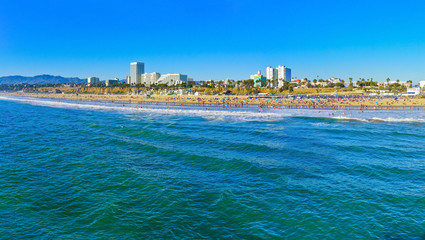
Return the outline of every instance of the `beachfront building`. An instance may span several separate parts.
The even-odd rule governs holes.
[[[119,80],[120,79],[116,78],[113,80],[105,80],[105,84],[106,86],[110,86],[116,84],[120,83],[119,82]]]
[[[391,81],[387,82],[378,82],[378,87],[384,86],[382,87],[388,87],[393,84],[400,84],[400,86],[403,86],[407,88],[410,88],[410,83],[408,82],[394,81]]]
[[[425,90],[424,88],[425,86],[425,81],[419,81],[419,86],[421,90]]]
[[[416,96],[420,94],[421,92],[421,91],[420,87],[415,87],[413,88],[407,88],[407,93],[405,94],[401,94],[404,96]]]
[[[189,78],[188,76],[187,80],[188,84],[195,85],[195,82],[193,78]]]
[[[353,87],[353,88],[357,87],[357,83],[354,81],[350,82],[352,83],[348,82],[344,82],[343,85],[344,83],[344,87],[348,88]]]
[[[291,80],[291,69],[284,66],[278,66],[277,71],[278,69],[278,87],[282,87],[283,86],[285,81],[288,82],[292,81]]]
[[[151,72],[153,73],[145,73],[141,74],[141,84],[144,84],[146,86],[151,86],[151,85],[156,83],[161,76],[160,74],[156,72]]]
[[[130,76],[126,76],[126,84],[131,84],[131,77]]]
[[[141,76],[144,72],[144,63],[140,62],[134,62],[130,63],[130,81],[131,85],[140,84],[141,84]]]
[[[343,83],[343,81],[339,78],[332,77],[328,79],[327,82],[335,84],[338,83]]]
[[[267,78],[262,75],[261,76],[261,72],[262,71],[258,70],[258,73],[254,75],[251,75],[251,79],[253,79],[254,83],[254,87],[265,87],[266,85]]]
[[[176,85],[184,83],[187,83],[188,79],[187,75],[179,74],[164,74],[166,75],[162,75],[157,81],[157,84],[164,84],[169,86]]]
[[[275,87],[276,79],[277,81],[277,85],[278,87],[282,87],[283,86],[285,81],[288,82],[292,81],[291,80],[291,69],[284,66],[280,66],[280,64],[277,68],[267,67],[266,72],[267,79],[271,80],[272,86]]]
[[[277,85],[278,74],[278,70],[277,68],[273,68],[270,66],[266,68],[266,77],[269,81],[270,79],[270,87],[276,87]]]
[[[230,79],[226,78],[228,79],[225,79],[223,83],[225,87],[234,87],[235,85],[235,80]]]
[[[88,86],[92,86],[100,83],[100,82],[99,78],[95,77],[89,77],[87,81],[88,85]]]
[[[291,83],[293,83],[301,85],[302,79],[291,79]]]

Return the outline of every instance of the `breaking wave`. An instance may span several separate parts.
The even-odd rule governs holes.
[[[209,120],[222,120],[259,121],[275,121],[279,120],[288,115],[270,112],[256,112],[251,109],[245,111],[217,110],[208,110],[214,107],[200,109],[200,107],[186,106],[179,109],[177,105],[142,106],[142,107],[135,105],[125,106],[121,106],[118,104],[110,104],[106,105],[102,104],[95,104],[88,102],[75,103],[56,101],[58,100],[46,100],[42,99],[0,96],[0,100],[14,101],[34,105],[51,107],[62,108],[68,108],[90,110],[95,110],[110,111],[130,113],[142,113],[164,115],[176,115],[187,116],[202,117]]]
[[[90,110],[110,111],[134,114],[165,115],[184,116],[201,117],[208,120],[229,121],[280,121],[286,118],[296,117],[297,118],[314,118],[333,121],[350,121],[380,123],[384,122],[407,123],[421,123],[425,122],[425,110],[398,109],[384,110],[386,109],[360,111],[359,109],[341,110],[288,109],[265,109],[260,113],[257,106],[249,106],[242,108],[232,108],[204,107],[196,105],[185,105],[182,107],[178,105],[154,104],[128,104],[120,105],[120,103],[110,103],[91,101],[77,101],[73,102],[69,100],[44,99],[29,97],[0,96],[0,100],[12,101],[41,106]]]

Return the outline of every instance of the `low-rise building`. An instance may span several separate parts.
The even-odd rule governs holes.
[[[352,81],[350,85],[350,82],[345,82],[343,83],[345,88],[353,87],[357,87],[357,83],[353,81]]]
[[[402,95],[404,96],[416,96],[420,94],[421,92],[421,91],[420,87],[416,87],[414,88],[407,88],[407,93],[405,94]]]
[[[378,82],[378,87],[388,87],[389,85],[396,84],[396,83],[400,84],[400,85],[405,87],[408,88],[410,87],[410,83],[406,82],[396,81],[390,81],[388,82]]]
[[[118,78],[113,79],[115,80],[105,80],[105,84],[106,86],[110,86],[116,84],[120,83],[119,82]]]
[[[230,79],[225,79],[224,82],[224,86],[227,87],[234,87],[236,82],[234,80]]]
[[[342,83],[343,81],[339,78],[332,77],[327,80],[327,81],[331,83],[335,83],[333,84],[338,83]]]
[[[261,71],[259,70],[258,69],[258,73],[254,75],[251,75],[251,79],[253,79],[254,83],[254,87],[264,87],[266,86],[267,78],[265,76],[261,75]]]
[[[422,89],[420,90],[424,90],[425,85],[425,81],[419,81],[419,87]]]
[[[189,78],[188,76],[187,81],[187,83],[193,85],[195,85],[195,82],[193,78]]]

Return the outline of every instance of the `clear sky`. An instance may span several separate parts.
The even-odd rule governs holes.
[[[284,65],[291,68],[293,77],[304,78],[352,77],[356,80],[360,77],[383,81],[388,77],[394,80],[425,80],[425,1],[419,0],[392,1],[356,0],[290,0],[271,1],[233,0],[122,0],[118,1],[70,0],[42,0],[38,1],[22,0],[0,0],[0,76],[50,74],[85,78],[91,76],[97,76],[103,79],[129,76],[129,63],[133,61],[143,61],[147,72],[174,73],[183,73],[200,80],[232,78],[237,79],[247,78],[261,69],[264,74],[266,66]]]

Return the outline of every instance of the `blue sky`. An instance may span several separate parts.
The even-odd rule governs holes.
[[[237,79],[247,78],[260,69],[264,72],[267,66],[283,65],[292,68],[293,77],[313,79],[317,78],[342,77],[343,79],[363,77],[383,81],[388,77],[394,80],[425,80],[425,1],[412,0],[397,1],[349,0],[345,1],[327,0],[318,1],[300,0],[296,1],[206,0],[191,1],[185,0],[161,0],[141,1],[131,0],[112,1],[76,0],[72,1],[54,0],[27,1],[22,0],[0,0],[0,76],[49,74],[81,77],[98,76],[104,79],[129,75],[129,63],[133,61],[144,61],[146,72],[175,73],[184,73],[199,80],[232,78]]]

